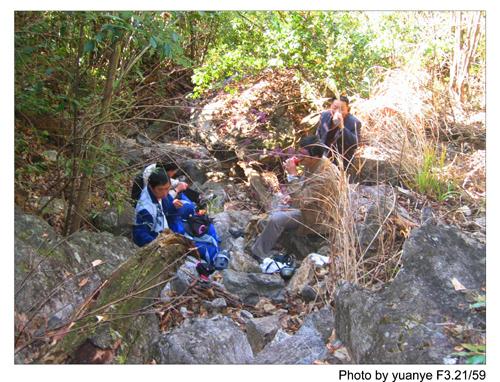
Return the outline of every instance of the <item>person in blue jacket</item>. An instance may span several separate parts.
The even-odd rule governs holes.
[[[183,220],[195,213],[195,205],[188,199],[175,199],[169,194],[170,186],[170,180],[166,172],[163,168],[159,168],[150,175],[148,184],[142,191],[137,202],[135,214],[135,223],[133,229],[133,241],[139,246],[143,246],[156,239],[159,233],[168,228],[177,233],[184,234]]]
[[[196,268],[201,278],[205,280],[214,271],[213,262],[219,251],[219,239],[212,223],[208,225],[206,234],[196,237],[189,229],[186,219],[196,214],[196,205],[187,198],[174,199],[169,192],[171,186],[169,177],[164,169],[159,167],[153,171],[149,177],[147,186],[143,189],[137,202],[135,214],[135,223],[133,229],[133,242],[141,247],[155,240],[161,232],[168,228],[174,232],[185,236],[193,241],[203,261],[197,264]]]
[[[343,159],[344,168],[347,168],[351,161],[354,153],[359,145],[361,137],[361,122],[355,116],[350,113],[349,99],[345,96],[341,96],[340,99],[334,99],[330,109],[321,113],[319,124],[316,133],[324,145],[330,149],[327,152],[327,156],[331,156],[332,151],[339,154]]]

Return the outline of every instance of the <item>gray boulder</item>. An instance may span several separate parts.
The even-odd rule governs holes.
[[[229,229],[232,228],[240,230],[244,230],[251,217],[251,213],[248,211],[241,211],[230,210],[222,212],[213,215],[213,223],[221,242],[221,248],[231,251],[239,252],[243,251],[244,242],[239,238],[235,238],[229,233]]]
[[[267,345],[276,344],[288,338],[292,337],[293,336],[289,334],[280,328],[279,328],[274,336],[273,340]]]
[[[125,202],[121,208],[115,207],[110,207],[97,214],[94,219],[94,224],[99,230],[109,232],[115,235],[119,235],[131,237],[135,216],[135,211],[133,207],[130,203]]]
[[[227,303],[225,299],[221,297],[222,298],[217,298],[211,301],[204,301],[203,304],[206,309],[210,311],[219,312],[223,310],[223,309],[227,307]]]
[[[64,324],[79,307],[114,269],[134,253],[136,247],[128,239],[114,236],[108,233],[96,233],[81,231],[65,239],[60,236],[41,218],[27,214],[16,208],[15,213],[15,306],[16,317],[21,321],[23,317],[34,318],[25,330],[42,335],[47,330],[52,330]],[[36,345],[25,349],[20,356],[25,364],[31,361],[32,355],[36,353]],[[102,265],[92,265],[94,260],[102,260]]]
[[[242,309],[243,310],[240,310],[238,314],[239,318],[245,322],[250,319],[254,318],[252,313],[246,310]]]
[[[206,104],[201,108],[196,108],[192,111],[190,123],[191,129],[190,133],[194,137],[201,139],[207,146],[211,148],[219,143],[220,139],[217,133],[217,115],[225,106],[223,100],[216,100]]]
[[[226,184],[210,180],[209,180],[200,187],[206,198],[209,199],[208,207],[212,214],[216,214],[224,211],[224,205],[227,199],[227,194],[225,190]]]
[[[178,175],[184,174],[187,178],[187,181],[190,185],[194,182],[201,184],[205,183],[208,179],[207,172],[216,170],[219,162],[212,160],[197,160],[189,159],[181,162],[180,165],[180,171]]]
[[[291,336],[280,334],[280,338],[274,340],[270,343],[259,353],[255,357],[254,363],[259,364],[311,364],[315,361],[325,359],[328,353],[325,343],[330,335],[334,325],[333,311],[327,307],[319,311],[307,316],[303,324],[297,333]]]
[[[102,281],[95,268],[88,264],[83,250],[73,254],[72,248],[43,220],[38,217],[23,213],[16,208],[15,213],[15,238],[14,242],[15,278],[15,310],[16,336],[23,326],[27,332],[42,335],[47,330],[54,329],[69,319],[74,310],[85,300]],[[39,343],[35,342],[32,346],[26,348],[18,354],[23,363],[31,362]]]
[[[363,224],[359,226],[359,231],[358,240],[361,252],[364,257],[369,257],[377,252],[379,245],[378,237],[382,231],[382,227],[385,220],[390,211],[390,202],[387,197],[382,197],[380,200],[374,203],[369,207]]]
[[[136,165],[144,162],[147,157],[151,157],[151,148],[144,149],[137,143],[135,139],[127,138],[116,137],[113,139],[109,139],[109,143],[115,146],[118,153],[127,164],[132,165]]]
[[[234,250],[230,252],[231,256],[229,264],[229,268],[238,272],[255,273],[260,273],[261,270],[257,261],[249,255],[241,251],[234,251]],[[244,243],[244,238],[238,238],[238,240]]]
[[[41,212],[43,216],[57,215],[61,215],[65,213],[66,209],[66,202],[62,199],[57,198],[53,198],[46,196],[44,196],[39,199],[37,204],[39,208],[45,206]]]
[[[139,133],[138,135],[137,133],[136,139],[137,143],[142,146],[148,147],[152,145],[152,140],[148,135],[143,133]]]
[[[312,234],[302,236],[294,234],[293,232],[289,233],[285,231],[281,236],[278,242],[283,248],[284,246],[286,252],[294,255],[296,259],[301,260],[307,257],[310,253],[317,253],[319,249],[327,245],[328,245],[328,241],[322,238],[321,236]]]
[[[247,364],[252,362],[253,358],[252,350],[244,332],[228,317],[216,316],[210,319],[188,319],[170,333],[162,336],[155,346],[156,350],[154,358],[158,363],[165,364]]]
[[[176,275],[174,279],[170,283],[172,290],[178,295],[182,294],[187,290],[189,286],[198,276],[196,269],[196,265],[198,261],[194,257],[188,256],[188,257],[182,266],[176,271]]]
[[[230,269],[240,272],[255,273],[260,273],[261,270],[257,261],[249,255],[245,253],[245,237],[233,237],[229,231],[231,229],[244,231],[247,224],[251,217],[251,213],[247,211],[228,210],[214,215],[213,220],[214,226],[221,241],[220,247],[229,251],[231,255],[229,266]]]
[[[305,285],[300,292],[300,295],[301,297],[306,303],[311,302],[317,299],[318,294],[316,290],[312,287],[308,285]]]
[[[157,342],[160,337],[160,324],[156,315],[152,314],[145,314],[137,317],[132,323],[124,336],[127,343],[132,344],[128,350],[126,361],[127,364],[143,364],[152,360],[155,349],[152,344]]]
[[[57,161],[58,153],[56,150],[47,150],[42,153],[43,158],[47,161],[50,162],[55,162]]]
[[[134,254],[137,248],[130,240],[122,236],[114,236],[107,232],[99,232],[79,231],[71,236],[67,241],[73,252],[74,256],[78,256],[79,253],[83,253],[85,260],[84,262],[89,265],[95,260],[102,260],[103,264],[98,269],[102,275],[107,276],[111,274],[118,266],[129,258]]]
[[[326,343],[330,337],[335,327],[335,317],[332,308],[328,306],[326,306],[321,309],[317,311],[311,313],[305,318],[303,323],[297,334],[306,334],[310,332],[314,332],[320,336],[322,340]]]
[[[279,275],[275,274],[251,273],[237,272],[230,269],[223,270],[223,282],[225,287],[228,291],[237,295],[242,299],[244,303],[255,304],[258,302],[260,297],[266,297],[276,301],[283,301],[284,297],[284,289],[285,285],[283,280]]]
[[[378,153],[376,149],[366,146],[365,146],[363,150],[357,152],[354,157],[352,170],[355,170],[354,181],[358,182],[379,184],[381,183],[385,183],[397,185],[398,181],[398,174],[399,168],[398,164],[393,164],[388,156],[382,153]]]
[[[176,132],[178,127],[178,122],[185,119],[187,117],[186,113],[186,109],[180,105],[180,103],[175,100],[172,102],[174,103],[173,107],[166,108],[162,113],[155,121],[147,125],[144,129],[145,132],[152,140],[160,142],[166,142],[171,139],[171,132]]]
[[[130,165],[135,165],[151,163],[159,160],[168,161],[174,160],[180,163],[184,160],[191,159],[211,159],[210,153],[205,147],[198,145],[186,145],[167,143],[155,143],[149,144],[146,138],[139,141],[148,145],[144,146],[134,139],[125,139],[117,138],[116,142],[112,142],[116,145],[119,155]]]
[[[177,160],[180,159],[210,159],[212,158],[208,150],[204,146],[200,145],[193,144],[185,145],[175,143],[158,143],[153,148],[159,152],[157,154],[163,157]]]
[[[313,281],[315,273],[315,264],[310,257],[306,257],[302,262],[299,268],[295,272],[291,279],[286,288],[291,295],[300,293],[303,288],[308,285]]]
[[[75,279],[69,279],[65,282],[67,275],[76,275],[92,264],[86,259],[87,254],[80,248],[78,252],[74,252],[71,246],[66,243],[53,229],[49,224],[39,217],[23,213],[16,208],[15,213],[15,283],[16,297],[15,301],[16,309],[25,311],[37,301],[49,295],[50,291],[63,281],[63,285],[57,290],[63,292],[67,287],[66,297],[73,294],[75,287]],[[76,293],[75,297],[81,297],[82,293]]]
[[[335,299],[337,312],[336,333],[350,351],[355,363],[402,363],[406,364],[429,363],[441,364],[454,350],[460,339],[455,339],[442,323],[446,322],[467,327],[485,329],[485,315],[469,309],[467,294],[456,290],[452,280],[457,280],[469,290],[478,292],[485,284],[485,246],[463,235],[455,228],[428,224],[412,231],[403,248],[403,268],[392,283],[380,292],[370,292],[346,283],[339,286]]]
[[[273,315],[271,316],[266,316],[259,318],[255,318],[251,319],[246,322],[246,327],[248,340],[252,349],[255,354],[259,352],[263,349],[265,345],[272,341],[281,325],[280,324],[280,315]]]
[[[416,225],[419,223],[413,219],[404,208],[397,203],[397,189],[385,184],[371,186],[356,184],[350,185],[351,209],[355,225],[360,254],[365,258],[369,258],[381,252],[381,239],[384,235],[388,227],[387,220],[392,216],[407,222],[411,225]],[[413,198],[411,192],[407,191],[409,197]]]

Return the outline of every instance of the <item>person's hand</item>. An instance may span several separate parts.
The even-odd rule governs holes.
[[[285,164],[285,169],[289,175],[297,175],[297,168],[296,163],[294,158],[290,158],[286,160],[284,164]]]
[[[344,127],[343,119],[342,114],[338,111],[333,114],[333,125],[339,127],[337,128],[343,129]]]
[[[282,204],[287,205],[289,205],[291,200],[291,199],[290,195],[285,195],[281,200]]]
[[[183,182],[179,182],[175,189],[177,193],[184,191],[189,187],[187,183]]]
[[[178,199],[174,199],[173,204],[176,209],[177,207],[177,209],[182,207],[183,206],[183,202],[182,201]]]

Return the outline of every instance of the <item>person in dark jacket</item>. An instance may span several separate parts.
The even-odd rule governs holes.
[[[321,113],[319,124],[316,133],[322,143],[329,148],[327,151],[327,156],[331,156],[338,153],[343,159],[344,168],[347,168],[351,161],[352,157],[358,146],[360,141],[361,123],[355,116],[350,113],[349,100],[346,96],[341,96],[340,99],[334,99],[330,109]]]

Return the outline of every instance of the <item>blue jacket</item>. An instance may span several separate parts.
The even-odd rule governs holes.
[[[194,242],[203,260],[205,260],[208,264],[212,265],[215,257],[219,250],[220,241],[217,235],[214,225],[210,223],[207,233],[201,237],[195,237],[191,236],[186,233],[184,235],[190,239]]]
[[[145,187],[142,191],[136,207],[135,223],[133,229],[133,239],[134,243],[141,247],[156,239],[159,233],[166,229],[165,220],[172,231],[176,233],[184,235],[194,242],[201,256],[207,263],[212,264],[213,260],[219,249],[218,245],[220,242],[213,224],[210,224],[207,234],[199,238],[190,236],[186,234],[183,221],[195,213],[195,205],[184,195],[180,196],[184,203],[182,207],[178,209],[173,205],[173,199],[171,195],[167,195],[160,203],[153,195],[149,187]]]
[[[173,199],[171,195],[168,195],[159,202],[152,193],[149,187],[145,187],[142,191],[136,206],[135,217],[135,223],[133,229],[133,241],[139,246],[143,246],[156,239],[159,233],[168,228],[177,233],[184,234],[184,229],[181,220],[187,218],[190,214],[194,214],[195,209],[194,204],[185,198],[183,207],[177,209],[173,204]]]

